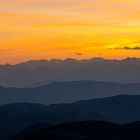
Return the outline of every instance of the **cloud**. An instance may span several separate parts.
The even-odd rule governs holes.
[[[140,50],[140,46],[132,47],[124,46],[126,47],[118,47],[114,49],[121,50]]]
[[[79,56],[83,55],[83,54],[79,52],[75,52],[75,55],[79,55]]]

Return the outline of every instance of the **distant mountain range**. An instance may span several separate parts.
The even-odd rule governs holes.
[[[45,128],[45,124],[37,126],[34,126],[29,129],[29,128],[21,133],[20,133],[14,137],[13,137],[9,140],[139,140],[140,138],[140,122],[130,123],[132,124],[118,125],[118,124],[101,121],[85,121],[83,122],[76,122],[63,124],[49,127],[48,128],[47,124]]]
[[[107,82],[87,81],[75,81],[71,82],[52,82],[46,85],[34,88],[10,88],[0,87],[0,104],[16,103],[25,102],[35,103],[48,104],[65,103],[69,103],[81,100],[85,100],[90,99],[99,98],[111,96],[120,95],[126,95],[124,94],[131,95],[136,95],[140,94],[140,84],[123,84]]]
[[[91,100],[79,101],[74,103],[62,104],[56,104],[47,106],[42,104],[24,103],[13,104],[3,105],[0,106],[0,131],[1,133],[0,138],[1,140],[5,140],[11,136],[16,134],[22,130],[32,125],[40,123],[46,123],[48,127],[51,124],[59,124],[61,123],[72,122],[90,120],[102,120],[111,122],[122,123],[128,123],[136,121],[140,121],[140,95],[121,95],[117,96]]]
[[[108,60],[101,58],[91,58],[93,59],[83,60],[78,60],[72,59],[60,60],[54,59],[49,61],[45,60],[34,60],[14,65],[6,64],[8,65],[0,65],[0,85],[11,87],[33,87],[40,86],[43,84],[49,83],[53,81],[70,81],[87,80],[104,81],[108,82],[112,82],[135,83],[135,82],[140,83],[140,59],[136,58],[129,58],[121,60]]]

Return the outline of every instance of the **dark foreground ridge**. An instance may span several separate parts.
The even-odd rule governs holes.
[[[28,131],[26,130],[10,139],[11,140],[104,140],[139,140],[140,138],[140,122],[130,123],[132,124],[118,125],[118,124],[101,121],[85,121],[83,122],[77,122],[62,124],[54,126],[49,127],[45,127],[44,125],[38,129],[38,126],[33,127]]]
[[[126,124],[131,122],[140,121],[140,95],[119,95],[121,96],[117,96],[105,98],[89,100],[80,101],[72,103],[66,104],[56,104],[47,106],[42,104],[26,103],[11,104],[0,106],[0,140],[6,140],[10,137],[33,125],[36,124],[44,123],[53,125],[71,122],[76,122],[88,120],[97,121],[104,121],[117,123]]]

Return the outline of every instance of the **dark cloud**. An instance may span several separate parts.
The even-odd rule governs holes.
[[[79,52],[75,52],[75,54],[81,56],[79,55],[83,55],[83,54]]]
[[[114,49],[117,49],[120,50],[118,49],[123,50],[140,50],[140,46],[132,47],[124,46],[126,47],[118,47]]]

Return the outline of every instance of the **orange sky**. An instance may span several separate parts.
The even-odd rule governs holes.
[[[77,59],[95,57],[101,56],[107,58],[116,58],[118,59],[126,57],[140,57],[140,0],[0,0],[0,63],[16,63],[27,60],[32,59],[45,59],[58,58],[63,59],[68,57],[77,58]]]

